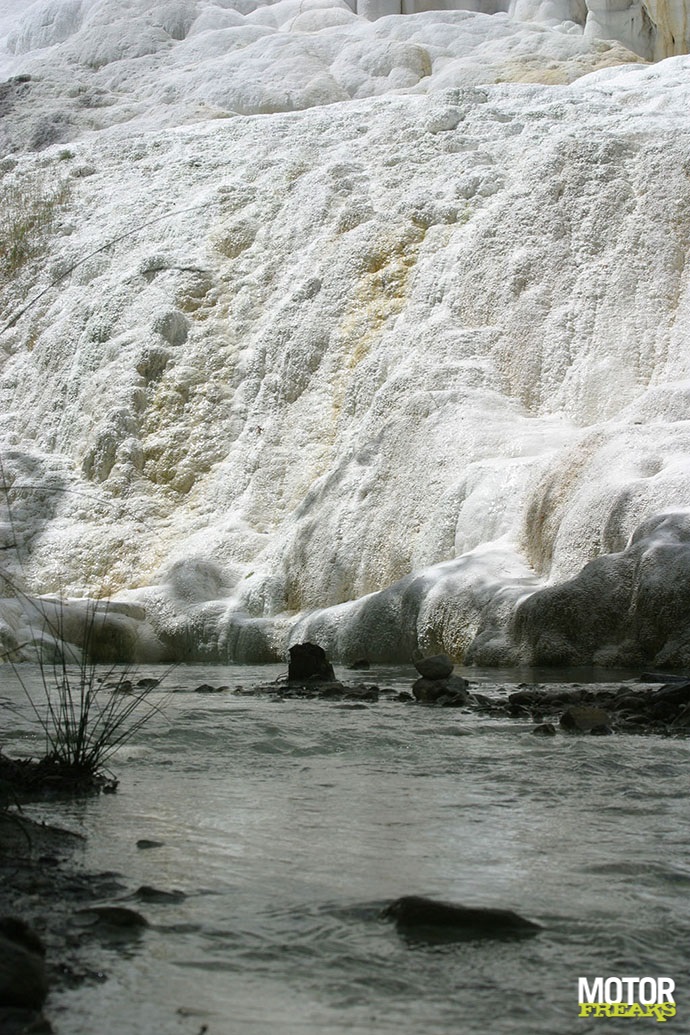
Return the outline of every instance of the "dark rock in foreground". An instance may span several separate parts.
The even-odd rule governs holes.
[[[301,644],[296,644],[289,648],[288,682],[296,682],[317,680],[330,681],[335,681],[335,674],[332,666],[328,660],[324,650],[320,646],[308,642]]]
[[[393,919],[399,934],[414,940],[432,942],[446,942],[471,940],[487,938],[508,939],[534,936],[541,930],[541,926],[524,918],[510,910],[487,908],[474,908],[437,901],[419,896],[406,896],[396,900],[381,913],[382,919]]]
[[[12,1007],[35,1011],[41,1008],[48,994],[48,983],[44,960],[45,950],[39,938],[31,928],[21,920],[11,917],[1,917],[0,922],[0,1007]]]

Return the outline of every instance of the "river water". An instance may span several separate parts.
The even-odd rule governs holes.
[[[578,1019],[578,976],[670,976],[675,980],[678,1014],[664,1028],[689,1030],[690,839],[687,798],[690,741],[654,736],[534,738],[529,722],[381,701],[359,710],[324,701],[293,701],[192,692],[201,683],[253,686],[284,673],[283,667],[177,668],[157,696],[163,709],[111,763],[121,781],[118,794],[32,810],[88,836],[82,862],[86,868],[118,871],[130,891],[144,884],[185,893],[181,901],[137,905],[152,924],[138,941],[119,948],[95,948],[93,963],[107,971],[108,980],[53,996],[49,1011],[58,1035],[198,1035],[205,1025],[209,1035],[316,1035],[395,1033],[402,1035],[534,1035],[655,1030],[654,1019]],[[512,908],[545,926],[536,938],[513,942],[479,941],[437,946],[406,943],[378,914],[383,904],[403,894],[422,894],[466,904]],[[43,746],[30,721],[7,709],[3,750],[38,754]],[[413,671],[372,669],[365,681],[408,690]],[[3,698],[20,700],[9,676],[3,680]],[[164,842],[159,848],[137,849],[140,837]],[[484,677],[480,689],[490,693],[496,674]]]

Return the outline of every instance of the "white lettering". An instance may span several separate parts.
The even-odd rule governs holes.
[[[604,1001],[608,1003],[620,1003],[623,997],[621,980],[617,977],[608,977],[604,984]]]
[[[583,1003],[596,1003],[603,1002],[604,998],[603,981],[603,977],[596,977],[591,987],[587,978],[580,977],[578,980],[578,1002]]]
[[[657,995],[657,981],[653,978],[649,977],[645,977],[640,979],[638,996],[641,1003],[645,1005],[658,1002]]]
[[[658,997],[657,1002],[661,1003],[666,1002],[674,1004],[673,993],[675,989],[675,983],[673,979],[666,977],[659,977],[657,980],[658,987],[657,994]]]
[[[636,1001],[633,989],[635,984],[640,980],[638,977],[621,977],[621,982],[627,994],[627,1004],[631,1005]]]
[[[612,976],[607,978],[597,977],[590,979],[583,977],[578,977],[578,1003],[583,1004],[618,1004],[652,1006],[666,1003],[676,1005],[673,995],[675,988],[675,981],[668,977],[655,978],[648,976],[642,978],[630,976],[618,977]]]

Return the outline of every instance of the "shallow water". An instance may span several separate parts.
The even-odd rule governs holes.
[[[230,668],[178,667],[160,698],[164,710],[112,762],[121,782],[117,795],[35,809],[89,836],[83,859],[88,868],[118,870],[132,891],[142,884],[186,892],[185,901],[137,906],[154,925],[126,950],[94,946],[93,961],[109,973],[108,981],[54,996],[49,1010],[58,1035],[196,1034],[207,1024],[209,1035],[396,1032],[405,1035],[626,1032],[654,1029],[655,1020],[582,1020],[577,1017],[577,976],[669,975],[677,982],[678,1015],[665,1028],[687,1031],[690,1008],[687,943],[690,924],[690,830],[685,807],[690,741],[655,737],[532,737],[526,722],[382,701],[359,711],[328,702],[286,701],[191,693],[202,682],[250,686],[283,673],[282,667]],[[545,925],[542,934],[524,941],[425,946],[409,944],[377,916],[382,904],[402,894],[425,894],[458,902],[512,908]],[[41,750],[30,723],[4,707],[6,752]],[[398,688],[409,688],[410,670],[375,670],[347,675]],[[19,692],[6,678],[0,697],[19,700]],[[157,849],[137,850],[139,837],[165,842]]]

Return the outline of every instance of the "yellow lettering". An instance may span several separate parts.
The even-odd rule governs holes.
[[[608,1006],[607,1016],[612,1016],[614,1017],[627,1015],[627,1005],[622,1003],[610,1003]]]
[[[634,1002],[628,1008],[626,1016],[633,1017],[647,1017],[652,1016],[649,1012],[647,1007]]]
[[[598,1018],[607,1017],[655,1018],[659,1022],[664,1022],[669,1018],[676,1016],[676,1007],[674,1003],[641,1004],[637,1003],[626,1004],[622,1003],[600,1003],[578,1002],[579,1012],[578,1017],[583,1018],[593,1016]]]

